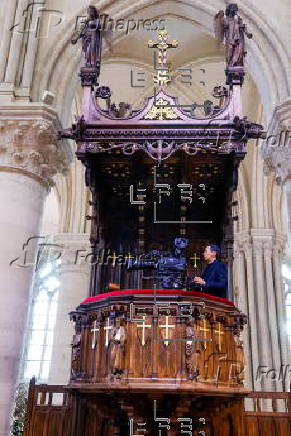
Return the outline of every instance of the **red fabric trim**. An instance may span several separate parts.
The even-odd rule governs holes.
[[[191,296],[205,298],[205,299],[222,303],[230,306],[234,306],[234,303],[226,299],[210,295],[205,293],[194,291],[188,291],[177,289],[169,289],[165,290],[163,289],[159,289],[155,291],[157,295],[168,295]],[[127,290],[114,291],[100,294],[96,296],[85,299],[81,304],[94,302],[106,299],[106,298],[113,297],[142,294],[147,295],[154,295],[154,289],[125,289]]]

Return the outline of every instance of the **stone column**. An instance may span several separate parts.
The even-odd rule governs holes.
[[[1,73],[3,81],[0,86],[0,99],[2,93],[4,101],[10,96],[14,100],[14,88],[21,59],[21,51],[23,43],[23,40],[27,34],[25,31],[24,26],[25,11],[29,3],[29,0],[20,0],[17,2],[12,1],[8,7],[9,11],[10,25],[15,26],[10,32],[7,28],[8,40],[3,48],[6,52],[3,53],[4,59],[6,54],[7,61],[1,65]]]
[[[238,260],[234,265],[239,297],[238,300],[238,306],[248,317],[248,323],[244,330],[243,337],[245,351],[246,369],[246,384],[247,388],[257,390],[259,387],[256,382],[256,372],[259,363],[258,348],[258,325],[256,307],[256,292],[254,282],[255,279],[254,274],[253,249],[249,232],[242,232],[235,235],[235,256]]]
[[[244,314],[248,314],[248,301],[247,288],[246,265],[246,251],[242,241],[238,241],[236,240],[234,244],[234,287],[236,291],[235,293],[238,294],[238,301],[235,300],[235,304],[241,309]],[[244,345],[246,366],[245,369],[245,382],[249,388],[253,388],[252,367],[252,359],[250,347],[250,330],[251,328],[249,319],[249,323],[245,327],[242,336]]]
[[[259,370],[259,366],[266,368],[266,371],[275,368],[272,352],[273,347],[271,333],[270,315],[269,311],[277,310],[268,306],[268,300],[267,289],[273,285],[273,277],[271,277],[272,282],[268,284],[268,279],[266,277],[264,265],[264,254],[263,250],[265,241],[265,233],[268,229],[252,229],[251,231],[253,250],[255,286],[256,305],[255,308],[257,317],[258,341],[258,351],[259,363],[258,368],[254,368],[257,374]],[[260,383],[261,390],[270,391],[275,391],[275,384],[271,378],[264,375],[260,380],[255,381]]]
[[[267,139],[262,146],[262,156],[264,159],[264,170],[265,174],[275,173],[277,183],[285,192],[286,198],[287,212],[285,217],[288,230],[288,239],[289,245],[288,250],[290,250],[291,232],[291,135],[291,99],[289,96],[286,101],[276,107],[273,113],[268,129],[268,135]],[[276,305],[276,314],[278,325],[278,337],[279,351],[277,359],[281,359],[282,365],[290,365],[291,358],[286,335],[285,296],[283,290],[281,267],[282,263],[283,251],[286,245],[286,241],[282,235],[275,235],[274,242],[271,255],[268,248],[268,255],[265,259],[269,259],[272,254],[272,259],[267,261],[266,267],[271,278],[270,267],[272,264],[274,289],[276,289],[275,296],[275,302],[270,303]],[[290,390],[290,382],[283,380],[282,384],[283,390]]]
[[[287,213],[288,231],[289,235],[291,235],[291,178],[287,180],[286,181],[284,187],[286,197]],[[290,237],[289,240],[289,252],[290,250],[291,244]],[[291,172],[291,164],[290,166],[290,174]]]
[[[286,244],[285,238],[281,237],[283,236],[276,235],[272,253],[272,259],[274,275],[275,285],[277,291],[275,295],[275,301],[277,310],[278,330],[278,337],[280,354],[283,367],[286,368],[291,362],[291,353],[286,330],[286,309],[285,292],[284,287],[282,281],[282,273],[281,271],[283,255]],[[290,379],[282,381],[284,391],[290,390]]]
[[[71,345],[74,332],[73,324],[70,320],[69,316],[69,312],[74,311],[83,300],[89,296],[90,265],[83,260],[86,253],[90,253],[89,235],[85,234],[64,234],[55,236],[55,242],[64,246],[64,253],[61,259],[60,274],[60,280],[61,282],[59,295],[54,337],[53,342],[52,360],[49,377],[49,384],[67,384],[70,376],[71,356]],[[79,257],[77,254],[77,250],[82,250]]]
[[[15,22],[15,17],[17,5],[17,0],[11,0],[6,6],[6,8],[2,8],[1,13],[0,11],[1,17],[1,22],[6,24],[3,26],[1,26],[0,35],[1,39],[0,46],[1,57],[0,62],[0,82],[4,81],[5,71],[9,54],[9,50],[11,41],[12,31],[9,31],[13,26]]]
[[[252,352],[252,343],[257,341],[256,318],[254,313],[249,313],[249,304],[253,299],[253,295],[248,295],[250,276],[252,264],[248,259],[252,256],[250,249],[248,234],[243,233],[236,236],[234,242],[234,285],[236,298],[235,303],[244,314],[248,315],[248,322],[243,331],[242,336],[244,347],[245,369],[245,386],[249,389],[254,390],[254,385],[253,368],[257,366],[257,355]],[[246,410],[254,410],[253,401],[250,399],[246,399],[245,404]]]
[[[280,372],[288,363],[287,336],[285,330],[285,304],[283,296],[282,281],[280,267],[281,263],[280,259],[284,242],[276,233],[274,229],[252,229],[248,232],[242,232],[235,237],[236,241],[238,261],[235,265],[240,297],[239,306],[248,316],[248,325],[245,338],[246,356],[250,366],[247,379],[248,387],[256,390],[275,391],[287,390],[284,380],[280,379]]]
[[[283,347],[280,347],[280,338],[284,330],[284,318],[279,319],[278,314],[284,308],[285,302],[280,296],[282,293],[282,286],[281,271],[280,274],[281,283],[276,284],[276,265],[273,265],[273,253],[276,257],[276,245],[274,245],[274,239],[271,235],[265,237],[263,248],[264,250],[264,263],[266,279],[267,303],[270,334],[270,338],[272,345],[272,351],[271,355],[274,368],[280,368],[281,364],[285,361]],[[284,381],[283,383],[278,380],[274,380],[275,390],[280,392],[284,386]]]
[[[1,242],[0,259],[1,294],[0,341],[0,436],[9,436],[10,414],[13,403],[14,390],[17,380],[30,293],[33,268],[17,267],[9,265],[11,261],[19,257],[18,261],[13,264],[23,265],[23,245],[33,236],[39,235],[39,229],[45,196],[53,182],[52,177],[58,171],[63,171],[68,163],[70,154],[67,154],[62,145],[57,145],[55,131],[56,113],[51,109],[40,104],[13,104],[0,107],[0,237]],[[34,249],[31,244],[26,248],[30,253],[30,260],[34,257]]]
[[[275,230],[261,228],[235,234],[236,249],[235,254],[238,258],[235,264],[237,286],[239,290],[239,307],[248,317],[248,322],[244,334],[245,356],[247,365],[246,372],[246,387],[258,391],[273,391],[280,392],[289,390],[288,379],[284,380],[284,373],[290,362],[290,358],[287,345],[287,341],[285,309],[285,303],[283,293],[283,286],[280,267],[283,248],[285,242],[283,238],[276,234]],[[262,405],[265,411],[273,411],[270,400],[263,400]],[[278,410],[285,411],[283,404],[277,401]],[[248,409],[252,411],[252,404],[250,400],[247,405]]]

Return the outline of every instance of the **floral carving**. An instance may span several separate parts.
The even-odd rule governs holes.
[[[29,120],[25,121],[11,120],[5,123],[0,122],[0,166],[3,168],[11,168],[28,173],[33,176],[38,177],[44,183],[49,186],[54,185],[53,176],[59,172],[63,173],[67,170],[72,154],[71,150],[61,143],[57,143],[56,131],[53,122],[48,120]]]

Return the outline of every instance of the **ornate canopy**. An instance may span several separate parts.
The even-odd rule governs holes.
[[[98,13],[93,13],[92,6],[88,12],[88,17],[74,42],[81,38],[83,43],[84,61],[80,74],[83,91],[82,112],[71,128],[60,131],[60,138],[74,139],[77,144],[77,156],[86,167],[86,184],[90,187],[92,194],[91,237],[91,241],[95,254],[100,246],[114,248],[148,250],[155,241],[164,246],[178,233],[188,237],[192,244],[189,251],[199,251],[204,244],[216,242],[221,244],[223,259],[230,264],[232,259],[233,225],[234,220],[232,193],[237,188],[239,164],[246,154],[246,146],[248,139],[264,138],[263,127],[248,120],[243,116],[241,92],[245,74],[244,59],[246,54],[244,42],[245,35],[251,37],[237,11],[236,5],[229,5],[225,13],[220,11],[215,18],[215,32],[218,42],[226,44],[226,85],[214,87],[212,95],[216,102],[204,101],[204,115],[198,117],[195,105],[181,105],[177,98],[168,94],[166,87],[171,80],[167,57],[167,50],[177,47],[178,41],[170,42],[166,31],[159,31],[157,42],[149,41],[147,46],[158,51],[158,63],[155,68],[153,93],[140,109],[132,109],[129,103],[120,102],[118,107],[110,102],[111,88],[98,84],[101,62],[101,48],[103,31],[98,24]],[[190,205],[177,193],[170,198],[164,198],[159,220],[153,219],[153,208],[149,205],[145,208],[140,202],[136,207],[130,199],[130,187],[144,192],[152,188],[153,166],[157,169],[160,182],[165,185],[192,189]],[[91,295],[95,295],[97,287],[104,289],[108,281],[104,272],[98,273],[96,266],[92,275],[91,286]],[[155,188],[147,197],[155,205]],[[123,285],[129,287],[136,286],[125,278]],[[101,100],[106,100],[106,106],[101,104]]]
[[[105,32],[100,28],[97,11],[91,6],[88,11],[88,18],[84,23],[77,38],[73,39],[73,43],[82,38],[84,55],[84,65],[81,69],[80,77],[84,92],[83,97],[82,114],[71,128],[60,131],[60,137],[74,139],[78,145],[77,155],[82,159],[87,155],[121,150],[127,156],[141,149],[154,160],[160,162],[168,158],[179,149],[190,155],[194,155],[203,150],[210,151],[220,154],[233,153],[241,158],[245,152],[245,145],[248,139],[263,137],[262,126],[249,122],[242,114],[240,90],[244,79],[244,59],[246,54],[244,42],[245,36],[252,37],[239,15],[237,5],[228,5],[225,14],[222,10],[215,16],[214,23],[215,34],[219,43],[226,42],[226,86],[215,87],[212,95],[219,100],[219,105],[205,106],[205,117],[199,118],[193,114],[193,108],[187,111],[184,106],[180,105],[176,98],[167,94],[165,88],[170,81],[166,50],[178,47],[178,41],[169,42],[167,30],[159,31],[157,42],[149,41],[148,47],[158,50],[158,64],[155,68],[154,82],[156,85],[153,96],[149,97],[142,108],[138,110],[130,110],[130,105],[121,102],[118,109],[113,105],[108,105],[107,110],[100,109],[99,98],[109,101],[111,93],[109,88],[104,86],[98,87],[101,59],[102,36]]]
[[[168,95],[161,87],[157,94],[148,98],[143,108],[132,111],[125,117],[115,116],[107,110],[101,109],[92,92],[85,94],[84,112],[72,128],[61,131],[61,137],[73,139],[78,143],[77,155],[82,159],[86,155],[110,152],[117,150],[128,156],[138,150],[142,150],[153,159],[159,162],[168,158],[178,150],[182,150],[189,155],[193,156],[200,151],[207,151],[222,154],[234,153],[238,157],[243,157],[247,140],[263,136],[263,126],[249,122],[246,118],[240,118],[240,108],[236,105],[237,89],[232,90],[225,95],[223,105],[204,118],[195,118],[180,107],[176,98]]]

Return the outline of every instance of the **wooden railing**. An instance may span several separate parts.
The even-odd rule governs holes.
[[[67,404],[71,401],[68,395],[67,387],[55,385],[51,386],[47,385],[36,385],[34,379],[30,385],[26,422],[24,436],[71,436],[70,426],[72,423],[74,412],[73,404]],[[253,411],[244,411],[245,423],[245,436],[291,436],[291,393],[259,392],[251,392],[247,398],[251,400]],[[212,436],[217,433],[212,433],[206,436]]]
[[[291,436],[291,392],[253,392],[248,395],[248,399],[252,399],[253,411],[245,411],[244,414],[245,418],[246,434],[248,436]]]
[[[286,412],[291,413],[291,392],[253,392],[248,395],[248,398],[252,398],[254,405],[254,410],[257,412],[263,412],[265,407],[271,407],[271,412],[278,412],[282,411],[282,405]],[[268,404],[264,404],[265,401]]]
[[[31,380],[29,390],[28,403],[26,415],[25,427],[23,436],[67,436],[66,421],[68,402],[68,396],[66,386],[51,385],[36,385],[34,379]]]

